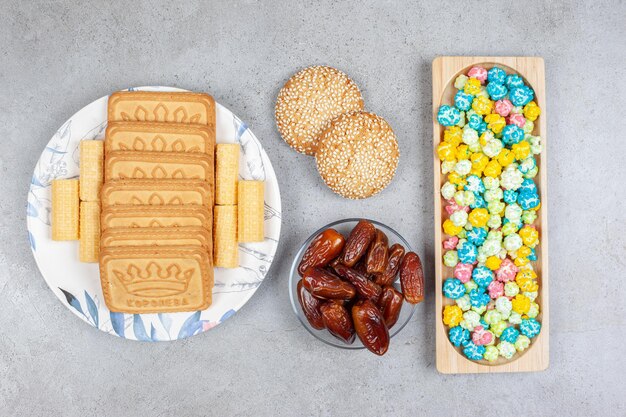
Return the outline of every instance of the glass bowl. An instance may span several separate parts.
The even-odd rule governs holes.
[[[305,316],[298,300],[297,289],[298,282],[301,278],[298,273],[297,268],[304,253],[313,239],[323,231],[332,227],[347,238],[350,232],[361,219],[355,218],[351,218],[333,222],[323,227],[316,231],[306,240],[298,251],[293,261],[290,272],[289,281],[289,291],[292,307],[294,312],[304,327],[316,338],[329,345],[345,349],[363,349],[364,347],[358,337],[349,345],[345,343],[331,334],[326,329],[318,330],[312,327]],[[390,330],[390,338],[392,338],[402,330],[410,320],[415,310],[416,306],[404,301],[401,310],[399,317],[396,323]],[[398,243],[405,247],[406,252],[412,251],[408,242],[398,233],[393,229],[379,222],[373,220],[365,219],[369,221],[386,234],[389,240],[389,246]],[[393,285],[397,290],[401,291],[399,279],[398,277]]]

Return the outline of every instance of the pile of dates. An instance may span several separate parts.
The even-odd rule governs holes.
[[[302,277],[297,286],[298,298],[303,311],[311,326],[320,330],[326,328],[333,335],[347,344],[352,344],[357,335],[366,348],[378,355],[382,355],[387,351],[389,343],[389,330],[397,322],[404,300],[412,304],[420,303],[424,297],[424,281],[421,260],[415,252],[405,253],[405,248],[398,243],[388,247],[388,237],[367,220],[360,220],[350,233],[347,239],[334,229],[326,229],[314,238],[304,254],[298,267],[298,273]],[[395,289],[392,285],[399,273],[402,293]]]

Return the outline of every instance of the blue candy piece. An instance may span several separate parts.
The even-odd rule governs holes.
[[[487,322],[486,323],[482,317],[480,320],[480,324],[481,324],[484,330],[488,330],[490,326]]]
[[[480,135],[486,131],[488,126],[486,122],[482,121],[479,126],[478,129],[476,129],[479,135]]]
[[[534,248],[531,248],[531,253],[528,257],[529,260],[532,261],[536,261],[537,259],[537,257],[536,252]]]
[[[501,340],[504,341],[514,344],[518,338],[520,334],[518,330],[513,327],[507,327],[502,333],[500,337]]]
[[[470,203],[470,208],[474,209],[475,208],[487,208],[487,203],[482,195],[478,193],[474,193],[475,197],[474,201],[471,205]]]
[[[517,201],[518,193],[516,190],[504,190],[503,194],[504,202],[508,204],[512,204],[516,202]]]
[[[493,281],[494,275],[490,269],[485,266],[479,266],[474,268],[472,272],[472,278],[479,287],[485,288]]]
[[[463,188],[467,191],[471,191],[475,193],[482,193],[485,191],[485,187],[483,182],[480,177],[479,177],[475,175],[469,175],[466,179],[466,184]]]
[[[520,86],[522,87],[517,87],[510,90],[509,95],[509,99],[514,106],[524,106],[530,102],[534,97],[534,93],[532,89],[527,86]]]
[[[532,179],[523,179],[521,186],[517,189],[520,191],[528,191],[532,192],[537,193],[537,189],[536,185]]]
[[[455,108],[448,105],[442,105],[439,109],[437,117],[438,122],[444,126],[454,126],[460,122],[461,116],[459,110]]]
[[[496,66],[493,66],[488,72],[488,80],[490,83],[493,82],[497,83],[504,84],[506,80],[506,72],[502,69]]]
[[[485,228],[477,227],[473,227],[472,229],[467,232],[467,240],[473,244],[477,246],[481,246],[484,242],[486,238],[488,233],[486,229]]]
[[[502,84],[494,82],[490,82],[487,86],[487,92],[491,98],[491,99],[495,101],[499,100],[503,98],[507,95],[508,91],[506,87]]]
[[[513,124],[511,124],[504,127],[502,131],[502,140],[505,145],[511,145],[519,143],[519,142],[524,139],[524,130]]]
[[[481,116],[475,113],[474,113],[470,115],[468,119],[468,123],[469,127],[475,130],[478,130],[483,120]]]
[[[477,247],[469,242],[464,242],[463,244],[457,247],[457,254],[460,262],[466,264],[473,264],[476,260],[478,253]]]
[[[505,85],[509,88],[509,90],[520,87],[524,85],[523,79],[518,75],[516,74],[511,74],[506,77]]]
[[[470,109],[474,96],[466,93],[461,90],[459,90],[456,94],[454,98],[455,105],[459,110],[466,111]]]
[[[509,219],[505,217],[502,221],[502,225],[504,225],[510,222],[510,220]],[[517,228],[518,230],[522,228],[523,226],[523,222],[521,219],[519,223],[518,221]]]
[[[518,196],[517,202],[523,210],[527,210],[535,208],[539,205],[540,199],[537,193],[532,191],[526,190],[521,190]]]
[[[471,306],[479,308],[485,306],[489,303],[490,299],[489,294],[485,293],[484,289],[472,289],[469,294],[470,302]]]
[[[466,289],[462,282],[455,278],[449,278],[444,281],[443,288],[444,295],[449,298],[453,299],[457,299],[465,295]]]
[[[530,319],[524,319],[521,321],[520,328],[521,333],[530,338],[536,337],[540,333],[541,325],[536,319],[532,318]]]
[[[456,326],[449,329],[449,339],[454,346],[458,347],[464,344],[469,341],[470,335],[469,330],[465,329],[460,326]]]
[[[479,345],[474,344],[471,340],[464,343],[464,347],[463,352],[465,356],[469,359],[474,360],[480,360],[482,359],[486,349],[485,346]]]

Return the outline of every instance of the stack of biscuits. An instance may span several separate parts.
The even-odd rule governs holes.
[[[100,272],[105,302],[111,311],[130,313],[172,312],[202,310],[208,308],[212,301],[213,274],[212,237],[214,193],[215,104],[213,98],[207,94],[143,92],[117,92],[110,96],[108,106],[108,125],[104,146],[104,181],[100,194],[101,207]]]
[[[318,172],[330,189],[341,196],[352,199],[363,199],[379,193],[391,182],[397,168],[399,156],[398,144],[393,130],[383,118],[373,113],[364,111],[364,102],[358,87],[346,74],[334,68],[326,66],[313,66],[302,70],[292,76],[281,90],[276,101],[275,116],[278,129],[284,140],[295,150],[306,155],[315,156]]]

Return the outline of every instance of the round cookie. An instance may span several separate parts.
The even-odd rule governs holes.
[[[368,112],[353,112],[348,114],[343,114],[333,120],[320,136],[317,151],[315,155],[318,171],[327,185],[336,193],[350,199],[361,199],[369,197],[383,190],[390,182],[395,174],[399,157],[399,151],[396,137],[391,127],[383,118]]]
[[[334,68],[325,66],[314,66],[303,69],[290,78],[279,93],[275,108],[275,117],[278,129],[284,140],[297,151],[309,155],[315,155],[319,135],[332,119],[343,113],[362,110],[364,105],[362,97],[358,87],[346,74]]]

